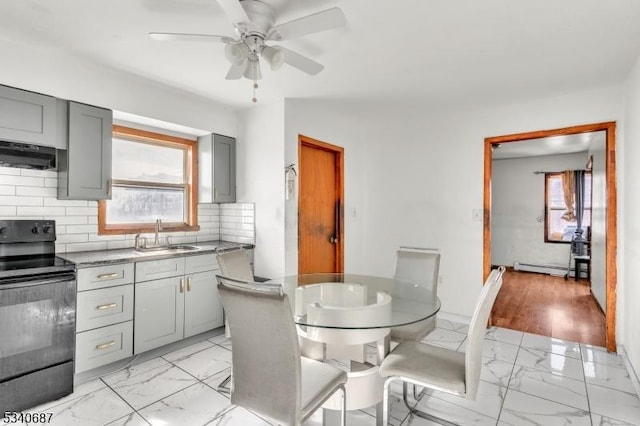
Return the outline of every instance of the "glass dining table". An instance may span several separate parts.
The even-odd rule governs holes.
[[[267,282],[281,285],[291,304],[301,343],[301,351],[303,355],[339,365],[348,371],[347,394],[347,409],[354,410],[377,405],[377,419],[381,420],[381,408],[383,381],[378,372],[378,365],[390,351],[390,328],[415,325],[436,315],[440,308],[440,301],[429,289],[416,283],[393,278],[341,273],[317,273],[288,276],[274,279]],[[325,405],[325,418],[332,418],[339,407],[338,401],[329,400]]]
[[[428,319],[436,314],[440,308],[440,301],[430,290],[418,284],[398,279],[364,275],[337,273],[316,273],[310,274],[296,275],[273,279],[267,282],[280,284],[292,303],[296,325],[321,328],[358,329],[368,329],[397,327],[411,324]],[[307,304],[327,307],[342,308],[350,314],[339,318],[332,315],[310,315]],[[354,315],[354,312],[361,312],[368,309],[374,311],[377,315]],[[385,300],[385,295],[389,296],[388,307]]]

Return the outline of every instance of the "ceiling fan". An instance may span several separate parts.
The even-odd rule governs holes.
[[[285,63],[310,75],[315,75],[324,69],[323,65],[307,57],[281,46],[266,45],[268,41],[283,41],[347,25],[345,16],[340,8],[335,7],[280,24],[275,25],[275,18],[271,5],[259,0],[217,0],[235,28],[238,38],[207,34],[152,32],[148,34],[152,39],[164,41],[199,41],[208,40],[226,43],[225,55],[231,65],[226,77],[227,81],[244,77],[254,82],[254,96],[252,101],[256,103],[255,90],[258,86],[256,81],[262,78],[260,68],[260,59],[264,59],[270,66],[272,70],[278,70]]]

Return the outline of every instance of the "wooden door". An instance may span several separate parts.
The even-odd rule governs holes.
[[[342,205],[343,193],[343,148],[306,137],[301,135],[299,139],[299,200],[298,223],[298,270],[299,274],[323,272],[343,272],[343,253],[344,241]]]

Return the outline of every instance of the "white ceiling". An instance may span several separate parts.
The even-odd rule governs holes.
[[[498,147],[494,146],[492,153],[492,160],[500,160],[516,158],[564,154],[571,154],[583,152],[590,150],[599,151],[604,150],[606,143],[606,131],[593,132],[525,140],[521,141],[498,144]]]
[[[640,51],[640,1],[636,0],[401,0],[263,0],[274,5],[278,23],[336,6],[343,10],[348,20],[347,27],[281,43],[322,63],[327,68],[316,76],[309,76],[286,65],[277,73],[263,67],[263,76],[258,93],[259,103],[285,97],[377,101],[415,102],[436,108],[502,102],[617,83],[626,76]],[[248,80],[228,81],[224,79],[228,67],[222,44],[203,42],[158,42],[148,38],[150,31],[209,33],[234,36],[233,29],[216,0],[120,0],[98,1],[76,0],[1,0],[0,5],[0,41],[20,42],[74,55],[107,67],[210,98],[237,108],[250,107],[251,84]]]

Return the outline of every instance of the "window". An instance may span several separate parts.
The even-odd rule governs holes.
[[[576,221],[567,221],[561,217],[566,210],[561,173],[545,173],[545,242],[570,243],[577,225]],[[587,237],[586,227],[590,226],[591,220],[591,173],[585,173],[585,206],[583,215],[582,226],[585,231],[582,236]]]
[[[161,219],[165,231],[183,231],[198,230],[197,219],[197,184],[196,141],[119,126],[113,126],[112,169],[112,199],[99,202],[98,220],[99,224],[99,234],[119,234],[153,232],[156,220]]]

